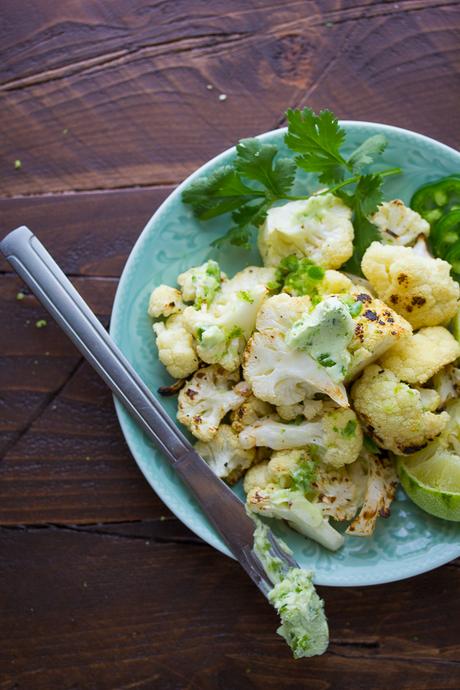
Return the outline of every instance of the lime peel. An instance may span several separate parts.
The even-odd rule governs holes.
[[[428,459],[421,462],[411,458],[399,457],[397,461],[397,469],[402,486],[411,500],[423,510],[432,515],[449,521],[460,522],[460,456],[446,451],[441,451]]]

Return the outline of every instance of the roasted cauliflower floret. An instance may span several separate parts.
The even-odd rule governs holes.
[[[396,454],[409,455],[424,447],[442,432],[448,419],[446,413],[435,414],[430,409],[426,409],[421,392],[400,381],[395,374],[376,365],[370,365],[359,380],[353,385],[351,395],[355,409],[366,431],[379,446]],[[438,398],[428,401],[431,408],[436,409]]]
[[[181,288],[184,301],[189,302],[193,302],[198,309],[204,304],[210,305],[217,294],[221,289],[222,283],[227,277],[222,273],[217,262],[210,260],[200,266],[191,268],[178,276],[177,281]]]
[[[248,267],[223,283],[222,287],[210,305],[202,303],[199,309],[192,307],[187,307],[184,312],[184,324],[197,342],[197,353],[204,362],[219,364],[229,371],[233,371],[239,367],[243,350],[246,342],[253,330],[258,311],[268,293],[266,284],[273,275],[272,269]]]
[[[250,490],[260,487],[261,488],[266,486],[270,481],[270,472],[268,466],[268,461],[264,461],[256,464],[249,468],[244,477],[243,486],[245,493],[248,494]]]
[[[361,266],[364,274],[380,298],[391,306],[409,322],[416,329],[426,326],[434,326],[447,323],[457,312],[460,287],[450,275],[451,266],[448,262],[420,255],[410,247],[384,245],[378,242],[373,242],[364,254]]]
[[[246,499],[247,510],[266,517],[286,520],[294,530],[314,540],[331,550],[335,551],[343,545],[344,539],[329,523],[327,518],[323,516],[320,505],[311,503],[300,490],[284,489],[274,484],[269,484],[262,488],[257,487],[250,490]]]
[[[302,403],[298,403],[291,405],[283,405],[276,407],[276,411],[279,417],[284,421],[290,422],[303,417],[304,407]],[[321,408],[322,403],[318,401]]]
[[[321,296],[349,293],[353,286],[352,281],[344,274],[335,270],[326,270],[324,277],[318,286],[318,291]]]
[[[284,293],[280,293],[269,298],[264,302],[257,315],[255,326],[258,331],[275,330],[283,334],[287,332],[296,320],[300,319],[305,312],[310,310],[312,306],[309,296],[294,296]]]
[[[432,380],[431,384],[439,396],[439,407],[443,407],[448,401],[458,398],[460,395],[460,369],[453,365],[449,365],[436,373]]]
[[[275,331],[255,332],[249,341],[243,357],[243,365],[244,377],[252,387],[255,395],[262,400],[269,402],[275,405],[289,405],[298,403],[313,392],[319,391],[328,395],[339,404],[344,406],[348,405],[346,393],[342,384],[337,384],[328,376],[327,369],[321,366],[310,356],[306,352],[289,347],[283,335]]]
[[[426,382],[445,366],[460,357],[460,345],[446,328],[439,326],[422,328],[417,333],[401,340],[388,351],[380,360],[382,367],[390,370],[401,380],[410,384],[422,384]]]
[[[354,232],[351,220],[351,211],[345,203],[331,194],[312,196],[306,200],[289,202],[283,206],[271,208],[268,212],[266,219],[259,231],[259,249],[266,266],[276,266],[283,258],[293,254],[300,258],[306,257],[324,268],[337,269],[352,256]]]
[[[258,399],[254,395],[250,395],[237,409],[233,410],[231,414],[232,428],[238,433],[243,430],[245,426],[251,425],[258,421],[261,418],[268,416],[274,412],[274,407],[268,403]]]
[[[148,308],[148,315],[153,318],[168,317],[176,313],[183,311],[185,305],[184,305],[180,291],[176,289],[163,284],[154,289],[150,296]]]
[[[256,453],[254,449],[243,449],[240,444],[237,433],[229,425],[221,424],[212,440],[208,442],[198,441],[195,445],[195,449],[203,458],[218,477],[226,480],[228,484],[233,484],[238,481],[243,474],[254,462],[256,457]]]
[[[350,409],[328,409],[319,420],[301,422],[297,424],[292,424],[280,421],[276,416],[265,417],[244,428],[239,435],[241,445],[245,448],[249,448],[261,446],[279,450],[313,447],[324,463],[337,467],[354,462],[361,451],[363,439],[362,432],[355,413]]]
[[[178,399],[178,408],[177,417],[179,421],[187,427],[195,437],[202,441],[210,441],[217,433],[219,425],[226,413],[240,406],[246,397],[250,396],[250,390],[244,382],[239,382],[239,372],[229,373],[216,364],[197,371],[190,381],[181,389]]]
[[[328,367],[321,364],[308,353],[287,342],[288,332],[299,317],[306,313],[310,303],[307,297],[292,297],[286,294],[280,294],[266,300],[257,318],[256,325],[257,330],[248,342],[243,358],[244,377],[252,387],[255,395],[262,400],[277,405],[289,405],[297,403],[316,391],[325,393],[338,403],[344,406],[348,404],[345,390],[342,384],[332,379]]]
[[[170,316],[165,322],[158,322],[153,325],[153,329],[156,335],[156,343],[158,350],[158,355],[160,360],[166,368],[169,374],[174,378],[185,378],[194,372],[199,367],[199,360],[196,353],[194,341],[192,337],[184,326],[183,317],[181,313]]]
[[[372,454],[364,451],[359,460],[350,469],[350,475],[353,483],[358,489],[363,488],[363,493],[360,501],[361,508],[358,514],[347,528],[346,533],[356,536],[369,536],[373,534],[378,517],[388,517],[390,513],[390,507],[395,495],[398,481],[394,464],[390,459]],[[364,470],[364,487],[362,483],[362,474]]]
[[[430,225],[420,214],[405,205],[404,202],[398,199],[381,203],[377,210],[370,219],[373,224],[376,225],[384,242],[389,244],[404,245],[410,245],[414,243],[420,235],[428,236],[430,232]]]
[[[396,344],[399,340],[412,332],[410,324],[382,301],[372,296],[369,291],[362,287],[354,286],[350,291],[350,297],[353,301],[350,307],[355,314],[354,320],[355,324],[353,337],[348,348],[351,355],[351,360],[346,379],[347,382],[351,381],[368,365],[375,361]]]

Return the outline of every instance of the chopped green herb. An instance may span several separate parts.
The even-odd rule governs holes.
[[[305,257],[300,259],[294,254],[282,259],[279,264],[276,270],[275,280],[269,284],[269,289],[274,292],[283,291],[296,296],[308,295],[313,298],[318,298],[318,286],[324,277],[325,273],[324,269]]]
[[[44,319],[38,319],[35,324],[36,328],[43,328],[47,326],[47,321]]]
[[[311,492],[312,484],[315,481],[317,473],[317,461],[309,459],[300,463],[298,468],[291,473],[292,483],[292,488],[300,490],[305,493]]]
[[[348,420],[348,421],[345,426],[341,431],[342,436],[346,438],[352,438],[355,434],[357,426],[357,424],[356,420]]]
[[[244,291],[242,290],[237,293],[239,298],[244,301],[248,302],[248,303],[252,304],[254,301],[253,297],[250,295],[248,291]]]
[[[20,169],[22,167],[22,163],[21,160],[17,159],[14,161],[14,165],[15,169]]]
[[[243,334],[242,328],[238,326],[234,326],[229,332],[227,336],[227,340],[229,341],[235,338],[241,337]]]
[[[16,295],[16,300],[21,301],[25,298],[25,297],[24,293],[20,291]]]
[[[354,318],[355,318],[360,315],[363,309],[363,305],[361,301],[356,301],[351,306],[350,304],[349,309],[350,315]]]
[[[327,368],[332,367],[336,365],[336,362],[332,359],[330,357],[329,353],[322,353],[324,354],[320,354],[317,358],[318,363],[322,366]]]

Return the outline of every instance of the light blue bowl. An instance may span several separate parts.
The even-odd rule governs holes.
[[[122,275],[114,303],[111,325],[111,335],[153,392],[172,381],[158,360],[151,329],[151,322],[146,313],[149,295],[152,289],[161,283],[174,285],[178,274],[191,266],[199,264],[211,255],[219,261],[224,271],[231,275],[246,265],[262,263],[256,251],[251,254],[239,249],[210,250],[209,242],[228,230],[228,219],[218,219],[201,225],[181,200],[181,193],[191,181],[214,170],[232,159],[235,152],[232,148],[213,159],[193,174],[174,191],[151,218],[131,252]],[[276,530],[289,544],[301,566],[315,570],[317,584],[336,586],[370,585],[403,579],[432,569],[460,556],[460,523],[451,523],[432,517],[418,509],[400,490],[392,507],[391,518],[379,520],[375,534],[370,538],[347,536],[344,547],[336,553],[332,553],[294,532],[284,525],[278,524]],[[460,153],[425,136],[391,126],[362,122],[343,122],[347,135],[347,143],[351,151],[368,136],[384,133],[389,144],[378,165],[401,166],[405,174],[386,180],[385,185],[386,198],[401,198],[407,203],[415,189],[425,182],[460,171]],[[123,432],[131,451],[146,479],[166,505],[194,532],[211,545],[230,556],[227,548],[168,464],[147,439],[121,405],[116,401],[116,408]],[[279,145],[286,155],[291,155],[283,145],[284,130],[276,130],[260,136],[262,141]],[[176,400],[159,398],[170,415],[175,418]],[[308,186],[311,181],[307,175],[299,182]]]

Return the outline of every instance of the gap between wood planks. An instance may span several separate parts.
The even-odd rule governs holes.
[[[9,201],[17,199],[37,199],[70,196],[88,194],[102,194],[141,190],[157,190],[173,188],[179,184],[182,180],[177,180],[173,181],[164,181],[157,183],[141,183],[122,185],[110,187],[80,188],[58,190],[54,190],[43,192],[19,193],[11,194],[4,194],[0,196],[0,201]]]
[[[60,67],[7,81],[0,85],[0,91],[15,91],[39,84],[55,81],[76,74],[82,74],[93,69],[104,68],[124,61],[128,58],[139,56],[159,48],[174,46],[173,52],[192,52],[199,49],[214,48],[220,45],[230,45],[247,40],[257,39],[261,36],[269,36],[281,30],[298,27],[299,22],[305,22],[307,27],[313,27],[323,25],[329,21],[335,24],[371,19],[376,17],[455,6],[459,6],[457,0],[404,0],[398,3],[378,3],[358,5],[351,8],[341,9],[294,20],[273,26],[265,33],[244,32],[216,33],[211,32],[196,36],[192,36],[184,38],[178,37],[152,43],[147,43],[131,50],[125,48],[67,64]],[[201,43],[207,39],[214,39],[209,43]],[[257,9],[252,11],[257,14]],[[364,10],[367,14],[363,15]]]
[[[165,517],[152,520],[138,520],[118,522],[94,523],[88,523],[84,525],[72,525],[56,523],[34,524],[0,525],[0,534],[11,532],[23,532],[32,533],[46,530],[50,532],[58,531],[82,533],[116,539],[122,539],[134,541],[142,541],[155,544],[185,544],[197,546],[208,546],[205,542],[191,533],[190,536],[179,537],[169,536],[161,536],[149,534],[147,529],[141,534],[118,531],[117,532],[115,528],[123,526],[129,527],[136,526],[148,528],[154,526],[158,526],[168,522],[179,526],[182,524],[176,517]]]
[[[16,432],[11,439],[5,446],[0,456],[0,464],[6,456],[20,441],[28,432],[36,421],[41,417],[48,408],[59,395],[64,388],[79,370],[85,360],[82,356],[69,373],[65,380],[59,387],[45,395],[43,400],[37,407],[28,419],[24,427]]]

